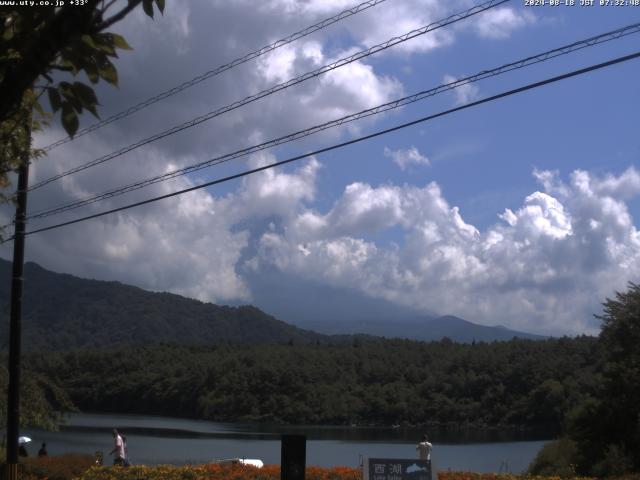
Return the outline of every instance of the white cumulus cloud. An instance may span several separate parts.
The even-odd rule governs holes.
[[[371,186],[360,182],[349,185],[331,209],[324,214],[304,208],[288,221],[281,232],[269,232],[261,238],[257,264],[273,265],[287,273],[360,290],[367,295],[422,309],[451,313],[487,324],[498,324],[544,333],[576,333],[595,330],[598,326],[592,315],[599,311],[600,303],[616,289],[624,289],[626,281],[638,279],[640,268],[640,237],[623,202],[608,195],[601,195],[584,185],[607,186],[611,194],[628,193],[629,180],[637,173],[632,169],[619,176],[609,175],[602,178],[586,172],[574,171],[569,183],[563,182],[555,172],[535,172],[543,185],[555,185],[553,190],[534,192],[525,198],[522,206],[514,211],[507,209],[500,216],[502,221],[482,232],[465,222],[459,210],[448,203],[437,184],[431,183],[422,188],[409,186]],[[400,226],[403,233],[400,242],[385,247],[367,239],[368,235]]]
[[[384,155],[391,158],[395,164],[399,166],[401,170],[405,170],[412,165],[418,165],[416,166],[424,165],[426,166],[431,165],[429,159],[424,155],[420,153],[416,147],[412,146],[407,149],[392,150],[387,147],[384,148]]]
[[[518,11],[511,7],[500,7],[480,14],[478,20],[474,23],[478,33],[481,37],[500,39],[507,38],[516,30],[524,27],[535,22],[535,17],[531,12],[523,10]]]

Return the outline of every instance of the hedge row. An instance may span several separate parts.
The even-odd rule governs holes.
[[[24,480],[280,480],[280,467],[276,465],[268,465],[260,469],[253,467],[236,464],[232,465],[220,465],[214,464],[179,466],[161,465],[157,466],[103,467],[95,466],[92,456],[67,454],[59,456],[27,459],[19,465],[20,478]],[[437,480],[560,480],[560,477],[550,477],[504,474],[441,471],[437,473]],[[306,467],[306,480],[361,480],[362,475],[360,469],[347,467]],[[640,480],[640,474],[624,476],[615,480]],[[593,479],[576,477],[568,480],[595,480]]]

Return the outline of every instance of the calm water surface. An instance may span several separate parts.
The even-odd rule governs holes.
[[[126,433],[131,460],[137,464],[170,464],[205,463],[215,459],[242,457],[262,459],[266,464],[280,464],[280,436],[283,432],[307,435],[307,464],[323,466],[358,466],[360,456],[391,458],[415,458],[415,447],[422,433],[418,430],[400,428],[279,426],[220,423],[151,416],[94,414],[70,414],[59,432],[45,432],[38,430],[27,430],[23,432],[34,440],[29,446],[30,453],[35,454],[42,442],[46,442],[49,454],[54,455],[71,452],[93,454],[97,450],[103,451],[107,461],[112,445],[111,428],[117,428]],[[544,439],[525,439],[512,432],[450,432],[430,431],[434,445],[432,457],[434,470],[469,470],[481,472],[497,472],[506,469],[515,473],[525,469],[545,442]]]

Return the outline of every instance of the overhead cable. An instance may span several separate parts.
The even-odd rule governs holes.
[[[440,117],[456,112],[546,85],[634,59],[640,57],[640,50],[638,52],[584,68],[536,82],[476,101],[399,125],[311,152],[273,163],[181,190],[94,214],[72,220],[25,232],[25,235],[30,235],[51,230],[101,217],[110,214],[126,210],[190,192],[243,177],[292,162],[338,149],[399,130]],[[12,237],[0,242],[5,243],[13,239]]]
[[[328,72],[419,36],[470,17],[505,3],[511,0],[491,0],[461,12],[393,38],[382,43],[356,53],[284,82],[206,114],[200,116],[130,145],[59,174],[36,183],[30,187],[29,191],[39,188],[52,182],[92,167],[123,155],[140,147],[195,126],[223,114],[241,107],[272,94]]]
[[[242,149],[182,168],[116,188],[93,196],[29,214],[26,219],[35,219],[47,217],[121,195],[154,184],[165,181],[273,147],[294,141],[330,128],[335,127],[422,100],[467,84],[546,61],[550,59],[632,34],[640,32],[640,22],[582,40],[488,70],[484,70],[476,74],[462,78],[383,104],[284,136]]]
[[[45,152],[55,148],[128,116],[149,106],[176,94],[235,67],[282,47],[342,20],[388,0],[368,0],[356,6],[343,11],[295,33],[236,59],[226,64],[219,66],[177,86],[160,93],[105,119],[78,131],[73,137],[66,137],[44,147]]]

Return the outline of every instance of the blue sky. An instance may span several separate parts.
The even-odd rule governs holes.
[[[640,206],[639,138],[636,114],[640,98],[640,61],[635,60],[463,111],[291,165],[148,206],[29,237],[26,256],[47,268],[91,278],[118,280],[152,290],[165,290],[216,303],[252,303],[290,322],[299,321],[307,298],[327,295],[325,314],[346,321],[384,303],[391,311],[457,315],[475,322],[546,334],[597,333],[600,302],[640,276],[640,235],[636,229]],[[483,14],[423,36],[257,102],[31,193],[31,211],[64,203],[320,123],[639,21],[640,7],[591,6],[530,7],[512,0]],[[102,118],[356,4],[345,0],[271,0],[260,3],[168,1],[165,15],[152,21],[139,12],[117,26],[134,48],[119,58],[120,88],[98,87]],[[367,47],[473,6],[469,1],[389,0],[353,17],[214,78],[123,120],[54,150],[31,170],[33,183]],[[259,154],[65,214],[32,222],[34,228],[89,214],[337,143],[507,90],[637,51],[638,33],[440,95],[415,104]],[[44,146],[64,135],[55,124],[35,139]],[[282,292],[293,292],[284,302]]]

